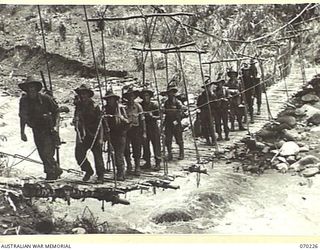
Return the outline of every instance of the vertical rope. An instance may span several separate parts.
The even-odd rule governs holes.
[[[105,84],[105,88],[107,86],[106,71],[106,63],[105,50],[104,35],[104,20],[99,21],[102,22],[103,22],[103,28],[101,28],[101,39],[102,45],[103,59],[103,63],[104,71],[105,71],[103,75],[104,75]]]
[[[85,16],[86,23],[87,25],[88,33],[90,41],[92,53],[94,64],[96,72],[97,82],[98,80],[98,86],[100,95],[100,99],[102,106],[103,104],[101,85],[100,82],[98,69],[95,56],[93,44],[91,34],[90,28],[87,15],[86,7],[87,6],[83,5]]]
[[[39,15],[40,23],[41,30],[43,43],[45,54],[45,59],[47,68],[49,83],[50,90],[52,93],[52,84],[50,71],[49,66],[47,55],[47,51],[45,38],[43,24],[41,13],[40,7],[41,6],[37,5]]]

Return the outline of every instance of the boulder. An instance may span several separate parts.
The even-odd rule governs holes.
[[[276,148],[281,148],[285,142],[284,140],[278,140],[280,141],[276,141],[274,144]]]
[[[305,114],[305,110],[304,110],[301,108],[297,109],[294,111],[295,116],[300,117],[304,116]]]
[[[306,103],[310,103],[317,102],[320,100],[318,96],[314,94],[308,93],[310,94],[307,94],[301,97],[301,100]]]
[[[81,227],[75,227],[77,228],[73,228],[72,231],[73,234],[86,234],[86,229],[85,229]]]
[[[296,156],[288,156],[286,159],[286,161],[290,164],[292,164],[296,162]]]
[[[180,209],[168,209],[168,210],[153,217],[153,220],[156,224],[168,222],[183,221],[189,221],[193,219],[191,215],[187,212]]]
[[[299,152],[307,152],[311,149],[308,148],[310,147],[306,145],[301,147],[300,146]]]
[[[312,116],[307,119],[307,122],[315,125],[320,125],[320,112],[318,113],[316,113],[312,115]]]
[[[320,168],[314,167],[306,169],[303,171],[302,170],[302,175],[305,177],[311,177],[319,173],[320,172],[319,169]]]
[[[256,142],[256,148],[260,150],[263,150],[265,148],[265,144],[261,142]]]
[[[320,132],[320,126],[315,127],[311,128],[310,132],[316,133]]]
[[[280,127],[282,125],[285,129],[289,129],[294,127],[295,125],[296,127],[297,122],[295,117],[286,115],[286,116],[279,117],[276,121],[280,123]]]
[[[296,109],[300,111],[298,112],[302,112],[308,117],[306,118],[310,118],[313,115],[320,112],[320,109],[311,105],[307,104],[303,105],[300,109]]]
[[[312,164],[316,164],[320,162],[320,159],[315,156],[311,155],[309,155],[302,158],[298,161],[294,163],[288,168],[293,169],[296,171],[300,171],[306,168],[306,166]]]
[[[269,146],[265,146],[262,150],[262,153],[268,153],[270,151],[270,147]]]
[[[284,129],[282,131],[282,138],[286,139],[290,141],[298,141],[302,139],[301,135],[295,130],[294,129],[290,130]]]
[[[281,156],[280,156],[276,158],[278,159],[278,160],[283,163],[287,163],[286,158]]]
[[[287,172],[289,168],[288,164],[284,163],[280,163],[276,165],[277,170],[278,170],[282,173],[286,173]]]
[[[280,149],[280,156],[284,156],[297,155],[299,152],[299,147],[295,142],[291,141],[287,142],[285,142]]]

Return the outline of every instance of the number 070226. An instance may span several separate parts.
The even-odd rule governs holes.
[[[300,244],[299,247],[303,249],[318,249],[318,244]]]

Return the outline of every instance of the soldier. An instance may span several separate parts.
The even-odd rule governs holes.
[[[99,107],[92,99],[94,92],[84,84],[74,90],[77,94],[74,104],[76,106],[74,118],[75,127],[77,132],[75,152],[75,156],[78,164],[85,173],[82,181],[88,181],[94,173],[90,163],[87,158],[87,152],[89,149],[93,152],[96,173],[98,178],[97,179],[99,183],[103,183],[105,170],[103,158],[102,154],[103,136],[103,130],[101,120],[101,112]]]
[[[63,172],[54,159],[55,149],[59,141],[57,130],[57,121],[59,117],[58,104],[48,95],[38,93],[42,88],[42,83],[30,76],[28,76],[25,82],[18,84],[19,88],[27,93],[21,97],[19,108],[20,123],[21,141],[27,141],[27,137],[25,133],[25,124],[32,128],[35,143],[40,157],[44,166],[44,171],[46,174],[46,180],[56,180]]]
[[[242,68],[241,70],[242,74],[241,79],[243,83],[244,87],[244,96],[245,102],[248,108],[248,110],[250,117],[250,122],[253,123],[254,123],[253,111],[253,107],[254,89],[254,80],[251,73],[251,70],[247,63],[244,63]]]
[[[59,29],[59,33],[62,41],[65,41],[66,39],[66,28],[63,22],[60,22]]]
[[[229,140],[228,114],[228,110],[229,102],[228,97],[229,99],[229,94],[228,89],[224,86],[225,82],[226,81],[222,79],[212,83],[216,85],[215,94],[215,96],[216,100],[214,102],[214,111],[215,119],[216,131],[218,134],[218,141],[221,141],[222,139],[221,120],[223,124],[223,128],[225,135],[225,140]]]
[[[212,83],[209,77],[204,83],[205,85],[201,87],[205,89],[204,90],[200,95],[197,100],[197,105],[200,110],[200,118],[202,133],[206,140],[206,144],[209,145],[214,145],[215,141],[215,137],[213,127],[213,121],[212,117],[215,115],[213,114],[214,108],[213,103],[214,95],[211,89]],[[209,106],[210,104],[210,108],[209,110]],[[211,114],[209,113],[211,110]]]
[[[146,162],[141,168],[150,169],[151,167],[150,155],[151,157],[150,149],[150,143],[151,141],[154,153],[155,163],[155,169],[160,170],[161,155],[160,134],[160,130],[157,122],[160,118],[159,113],[159,108],[156,103],[151,101],[152,96],[153,98],[154,92],[148,88],[144,88],[140,93],[140,97],[144,100],[141,104],[145,115],[146,130],[147,136],[146,140],[143,146],[144,158]]]
[[[127,165],[127,173],[131,174],[140,175],[140,168],[141,148],[143,143],[146,139],[146,133],[145,118],[143,114],[143,110],[140,104],[135,101],[138,96],[138,91],[134,90],[132,86],[128,88],[123,90],[122,97],[127,100],[126,110],[129,122],[130,122],[130,127],[127,133],[126,145],[125,150],[125,157]],[[132,170],[132,166],[130,152],[130,144],[132,147],[132,151],[134,160],[135,168],[134,173]]]
[[[243,110],[241,106],[240,108],[241,102],[241,85],[237,78],[238,76],[238,72],[231,69],[227,73],[229,79],[226,85],[226,87],[228,87],[230,95],[231,95],[230,102],[230,120],[231,126],[230,131],[235,131],[234,121],[237,119],[239,130],[245,130],[242,123],[243,114]]]
[[[126,134],[129,127],[129,121],[126,114],[125,107],[119,103],[120,96],[114,94],[111,90],[106,92],[105,96],[103,97],[107,102],[104,108],[105,116],[106,114],[106,119],[109,129],[109,139],[114,152],[115,164],[117,170],[116,177],[118,181],[125,181],[125,172],[124,155],[126,143]]]
[[[260,83],[260,79],[258,76],[258,70],[256,66],[255,67],[256,61],[257,60],[251,59],[250,62],[250,67],[251,75],[253,83],[254,86],[255,84],[254,91],[254,95],[256,99],[257,109],[257,115],[259,115],[261,114],[262,92],[262,87]]]
[[[165,141],[168,153],[168,159],[169,161],[173,159],[172,154],[172,141],[173,135],[179,147],[179,155],[178,159],[180,160],[184,159],[184,149],[183,134],[183,130],[181,122],[183,114],[184,108],[182,102],[177,99],[175,95],[178,91],[177,87],[175,86],[174,82],[170,82],[166,92],[164,92],[168,97],[164,104],[164,109],[165,117],[164,121]]]

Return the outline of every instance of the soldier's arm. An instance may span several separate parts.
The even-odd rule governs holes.
[[[153,111],[152,114],[152,118],[155,119],[160,119],[159,107],[158,106],[156,103],[153,103],[152,109],[156,111]]]
[[[145,117],[143,113],[143,109],[141,105],[137,103],[139,116],[139,119],[143,134],[143,137],[146,137],[146,128]]]
[[[25,102],[24,98],[22,98],[20,99],[19,108],[20,126],[20,130],[21,140],[26,141],[27,141],[27,137],[25,133],[25,128],[27,121],[28,117],[26,107],[27,107]]]

